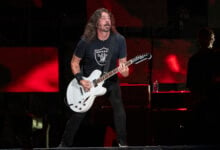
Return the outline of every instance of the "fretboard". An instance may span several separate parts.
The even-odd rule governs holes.
[[[118,73],[118,67],[105,74],[100,77],[101,78],[96,79],[96,84],[97,84],[111,77],[117,73]],[[132,64],[132,60],[130,60],[126,62],[125,65],[128,66]]]

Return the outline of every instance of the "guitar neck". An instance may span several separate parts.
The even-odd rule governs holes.
[[[117,73],[119,72],[118,69],[118,67],[114,69],[107,73],[103,75],[99,78],[96,80],[96,82],[97,84],[111,77]],[[126,62],[125,65],[126,66],[128,66],[132,64],[132,60],[130,60]]]

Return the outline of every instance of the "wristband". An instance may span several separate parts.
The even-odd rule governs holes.
[[[78,83],[80,84],[80,81],[83,80],[82,75],[81,73],[78,73],[74,75]]]

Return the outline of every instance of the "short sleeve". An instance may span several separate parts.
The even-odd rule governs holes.
[[[119,41],[119,57],[120,59],[126,57],[127,55],[127,49],[125,37],[119,34],[118,34],[116,39]]]
[[[81,39],[77,44],[76,49],[75,47],[74,53],[77,57],[82,58],[83,58],[84,54],[85,54],[86,46],[87,45],[85,41]]]

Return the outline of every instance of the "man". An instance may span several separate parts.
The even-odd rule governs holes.
[[[127,77],[129,74],[129,68],[124,64],[127,60],[126,43],[125,39],[122,35],[118,33],[115,27],[114,17],[111,12],[104,8],[100,8],[95,11],[89,20],[85,28],[84,33],[81,39],[78,43],[73,55],[71,62],[71,66],[72,72],[80,85],[84,88],[85,91],[89,91],[92,85],[91,81],[83,79],[83,76],[88,77],[93,71],[98,69],[103,72],[107,72],[117,67],[119,72],[123,77]],[[121,93],[118,78],[116,74],[110,78],[106,80],[103,86],[107,88],[106,94],[112,106],[115,126],[119,146],[126,146],[126,115],[121,98]],[[67,123],[61,142],[60,146],[71,146],[73,143],[75,135],[80,125],[86,114],[87,113],[79,113],[73,112],[73,114]]]
[[[192,112],[191,124],[190,127],[192,127],[190,133],[195,134],[192,137],[191,135],[193,144],[205,144],[218,143],[218,142],[214,135],[219,135],[219,128],[218,119],[220,99],[219,95],[220,85],[220,66],[219,68],[220,60],[220,53],[213,46],[215,39],[215,35],[213,31],[209,28],[203,28],[199,31],[198,35],[199,51],[190,58],[188,63],[187,82],[187,86],[191,92],[191,103],[189,107]]]

